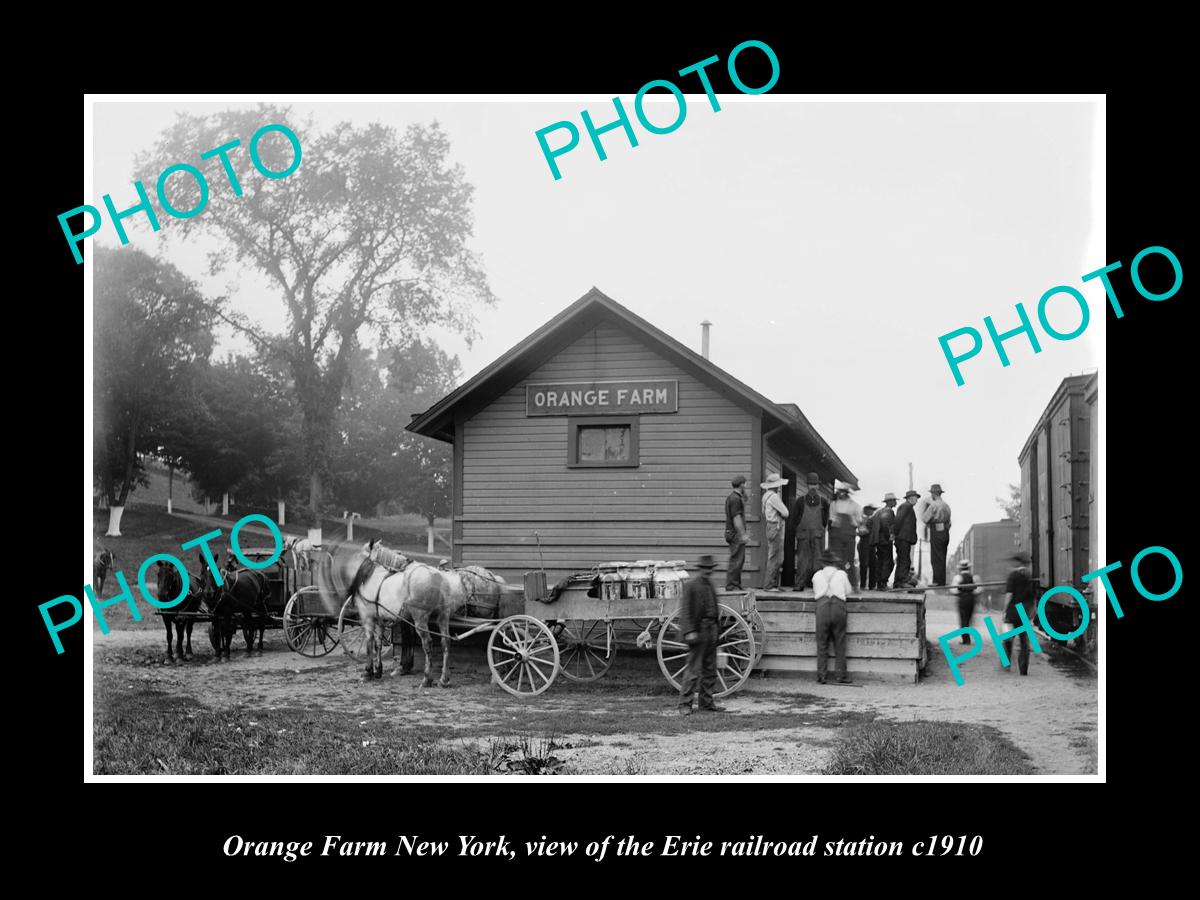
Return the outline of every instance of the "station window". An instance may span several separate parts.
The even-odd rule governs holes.
[[[603,417],[599,418],[568,418],[568,467],[637,467],[639,463],[639,417]]]

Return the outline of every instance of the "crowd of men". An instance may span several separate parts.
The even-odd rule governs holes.
[[[790,481],[773,473],[761,484],[767,555],[763,589],[781,591],[784,553],[794,553],[795,563],[794,591],[813,587],[813,576],[821,569],[821,557],[832,558],[846,573],[852,589],[884,590],[916,587],[920,575],[913,569],[912,551],[918,540],[920,524],[928,529],[933,586],[945,586],[951,514],[940,484],[932,484],[926,497],[911,488],[900,501],[892,491],[885,494],[879,507],[872,504],[861,506],[851,495],[856,492],[847,484],[835,479],[832,502],[822,493],[818,474],[807,473],[807,492],[798,493],[790,505],[784,503],[780,492]],[[725,501],[725,539],[731,550],[725,588],[739,591],[748,538],[745,525],[746,479],[741,474],[732,480],[733,491]],[[790,533],[794,533],[794,547],[784,546]]]

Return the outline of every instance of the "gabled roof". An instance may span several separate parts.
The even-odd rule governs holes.
[[[415,433],[453,443],[455,412],[460,409],[468,416],[535,371],[545,361],[603,322],[611,322],[639,337],[646,344],[745,408],[761,412],[766,430],[789,433],[812,451],[812,455],[828,467],[832,476],[857,486],[856,478],[794,404],[776,404],[692,350],[593,287],[588,292],[473,377],[424,412],[413,416],[406,429]]]

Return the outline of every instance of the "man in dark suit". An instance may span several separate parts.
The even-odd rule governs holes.
[[[876,590],[875,573],[875,567],[873,563],[873,548],[871,543],[872,519],[877,507],[871,504],[867,504],[862,508],[863,518],[857,530],[858,539],[857,546],[861,584],[862,589]]]
[[[875,583],[878,590],[887,590],[888,581],[894,566],[892,536],[895,520],[896,496],[888,491],[883,499],[884,506],[871,518],[871,540],[873,556]]]
[[[718,604],[716,591],[710,577],[716,562],[711,555],[705,554],[697,562],[698,569],[685,582],[678,615],[678,629],[688,647],[687,666],[681,683],[679,708],[682,715],[692,715],[692,695],[697,692],[699,710],[717,712],[724,710],[714,704],[713,695],[717,680],[716,672]]]
[[[1035,587],[1029,567],[1031,563],[1031,556],[1027,551],[1019,550],[1010,559],[1016,564],[1007,577],[1005,589],[1005,605],[1004,622],[1019,627],[1022,623],[1016,608],[1018,605],[1024,608],[1027,617],[1031,622],[1036,614],[1037,600],[1035,596]],[[1021,676],[1027,675],[1030,655],[1030,642],[1028,633],[1022,632],[1015,639],[1018,644],[1018,666]]]
[[[897,508],[893,533],[893,538],[896,549],[896,573],[893,585],[898,589],[915,585],[917,579],[912,576],[911,551],[918,539],[916,512],[914,508],[916,501],[920,498],[920,494],[911,488],[905,495],[905,501]]]
[[[830,503],[821,495],[819,488],[819,475],[813,471],[807,474],[807,492],[796,496],[791,505],[788,520],[796,529],[796,557],[794,589],[800,591],[810,586],[812,577],[819,567],[817,561],[825,546],[825,530],[829,522]]]

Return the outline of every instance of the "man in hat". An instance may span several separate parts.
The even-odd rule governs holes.
[[[851,485],[835,479],[835,500],[830,504],[829,521],[829,549],[842,563],[847,572],[852,589],[858,589],[858,578],[854,568],[855,553],[855,541],[857,530],[862,521],[862,512],[860,506],[850,497]]]
[[[896,512],[893,536],[896,552],[896,575],[893,583],[895,588],[911,587],[917,582],[912,573],[911,552],[918,539],[917,526],[917,518],[914,507],[920,496],[917,491],[910,489],[905,495],[905,502],[901,503]]]
[[[1007,577],[1005,589],[1005,605],[1004,622],[1017,626],[1023,624],[1016,609],[1018,605],[1023,607],[1029,620],[1033,621],[1036,611],[1035,585],[1030,571],[1031,557],[1027,551],[1019,550],[1009,558],[1016,564]],[[1018,665],[1021,676],[1027,675],[1030,653],[1029,635],[1022,631],[1015,640],[1019,642],[1018,655]],[[1011,664],[1007,669],[1011,671]]]
[[[697,565],[698,569],[684,583],[678,618],[678,627],[688,648],[686,669],[681,682],[679,709],[684,716],[693,713],[692,702],[693,694],[698,694],[698,705],[701,710],[722,711],[714,704],[713,695],[717,680],[716,672],[718,604],[716,591],[710,576],[716,562],[710,554],[700,556]]]
[[[836,655],[837,683],[852,684],[847,672],[846,649],[847,617],[846,599],[851,589],[842,560],[830,549],[819,557],[818,564],[822,567],[813,575],[813,586],[816,603],[817,683],[826,684],[829,646],[831,641]]]
[[[932,573],[932,585],[943,587],[946,583],[946,561],[949,539],[951,513],[949,505],[941,499],[943,492],[940,484],[934,483],[930,488],[931,498],[924,499],[917,511],[921,519],[928,526],[931,553]]]
[[[729,548],[729,560],[725,586],[726,590],[742,590],[741,579],[745,556],[745,547],[748,542],[746,534],[744,509],[746,496],[745,476],[739,474],[732,479],[731,483],[733,490],[725,500],[725,529],[724,536]]]
[[[829,503],[822,496],[819,490],[819,475],[811,471],[807,476],[807,493],[797,496],[793,501],[790,512],[790,517],[796,529],[796,543],[795,590],[802,590],[811,585],[811,579],[817,568],[817,561],[824,547],[826,526],[829,520]]]
[[[893,533],[895,521],[895,508],[898,500],[893,492],[887,492],[883,500],[883,506],[871,520],[871,540],[874,556],[873,562],[876,588],[885,591],[888,587],[888,580],[894,567],[893,552]]]
[[[763,517],[765,524],[768,549],[765,580],[763,586],[767,591],[779,591],[783,556],[785,527],[789,512],[780,495],[781,488],[787,484],[788,480],[772,472],[766,481],[760,484],[763,491],[762,504]]]
[[[969,560],[961,560],[958,564],[958,572],[952,581],[952,586],[956,591],[959,616],[961,628],[965,629],[969,627],[973,616],[976,602],[976,596],[983,590],[976,585]],[[970,634],[963,633],[962,638],[962,644],[971,644]]]
[[[872,520],[876,510],[875,505],[868,504],[863,507],[862,514],[862,520],[857,530],[858,541],[857,547],[860,577],[863,587],[873,591],[876,587],[875,576],[875,568],[873,562],[873,550],[871,542],[871,533],[873,529],[873,524]]]

